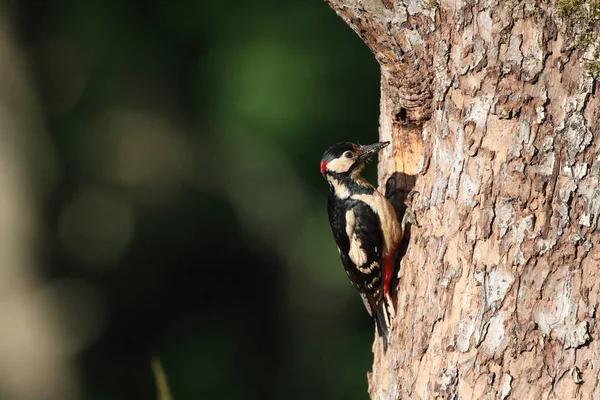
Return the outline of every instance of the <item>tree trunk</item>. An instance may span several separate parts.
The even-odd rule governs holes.
[[[520,1],[350,0],[327,0],[331,7],[359,34],[381,64],[381,99],[380,138],[394,142],[379,164],[380,186],[395,183],[404,202],[406,196],[418,222],[410,228],[410,241],[401,263],[396,287],[397,315],[392,325],[390,349],[384,354],[380,341],[374,342],[374,367],[369,377],[369,393],[373,399],[600,399],[600,351],[597,312],[600,295],[600,233],[597,225],[600,212],[600,83],[593,77],[598,75],[600,0],[559,0],[555,3]]]
[[[33,91],[28,82],[25,63],[11,32],[9,3],[0,7],[0,399],[38,400],[69,400],[78,398],[78,385],[68,351],[73,339],[58,320],[56,299],[50,297],[48,287],[41,285],[39,248],[41,200],[48,189],[54,170],[51,148],[41,126],[40,112],[37,108]]]

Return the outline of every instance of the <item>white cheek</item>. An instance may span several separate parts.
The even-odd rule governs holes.
[[[332,172],[341,173],[347,172],[350,169],[352,165],[354,160],[350,158],[343,157],[330,161],[327,165],[326,169]]]

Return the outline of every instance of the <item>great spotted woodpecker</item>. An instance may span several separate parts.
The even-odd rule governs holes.
[[[375,319],[379,335],[383,337],[384,351],[387,347],[387,337],[391,318],[396,314],[390,293],[390,285],[394,269],[395,256],[403,234],[402,229],[393,206],[384,196],[360,175],[366,163],[374,155],[390,143],[381,142],[370,145],[358,145],[351,143],[339,143],[332,146],[323,154],[319,168],[329,185],[328,212],[330,225],[346,272],[352,283],[358,290],[369,314]]]

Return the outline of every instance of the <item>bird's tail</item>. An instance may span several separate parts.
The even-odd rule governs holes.
[[[383,298],[379,305],[375,314],[375,320],[378,334],[381,338],[383,343],[383,349],[385,353],[387,351],[389,336],[389,331],[391,320],[390,312],[387,307],[387,302]]]

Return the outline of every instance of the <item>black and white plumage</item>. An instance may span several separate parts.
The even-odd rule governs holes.
[[[320,168],[329,185],[328,210],[330,224],[345,270],[352,283],[358,290],[369,313],[376,321],[379,333],[384,339],[384,346],[387,347],[387,333],[391,318],[395,313],[390,291],[390,285],[393,272],[396,252],[402,237],[402,230],[394,209],[387,199],[359,175],[367,161],[390,142],[384,142],[366,146],[362,146],[351,143],[339,143],[330,147],[322,156]]]

